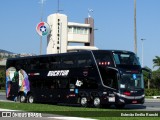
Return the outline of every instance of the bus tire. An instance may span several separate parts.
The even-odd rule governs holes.
[[[25,103],[26,102],[26,98],[24,94],[21,94],[20,97],[20,103]]]
[[[95,97],[93,101],[93,106],[97,108],[99,108],[101,105],[101,101],[99,97]]]
[[[87,107],[87,98],[85,97],[81,97],[80,102],[80,103],[82,107]]]
[[[27,99],[28,103],[34,103],[34,98],[32,94],[31,93],[28,97],[28,101]]]

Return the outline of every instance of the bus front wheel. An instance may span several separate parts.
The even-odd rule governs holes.
[[[80,103],[82,107],[87,107],[87,98],[86,97],[83,97],[80,99]]]

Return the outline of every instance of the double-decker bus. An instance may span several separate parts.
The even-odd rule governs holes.
[[[48,102],[59,103],[74,104],[78,104],[82,106],[86,106],[91,105],[95,107],[99,107],[105,105],[114,105],[118,108],[122,108],[127,104],[143,104],[145,95],[144,94],[144,82],[142,73],[142,69],[138,60],[136,56],[133,52],[128,51],[116,50],[93,50],[89,51],[83,51],[66,53],[35,56],[15,58],[11,58],[7,60],[6,69],[6,98],[10,100],[18,100],[21,102],[26,102],[30,103],[37,102]]]

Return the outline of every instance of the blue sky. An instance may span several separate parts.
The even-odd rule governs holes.
[[[134,0],[60,0],[60,7],[63,11],[60,13],[67,14],[69,22],[75,22],[84,23],[84,18],[86,18],[88,14],[88,8],[94,9],[91,15],[95,21],[95,26],[98,30],[95,31],[95,45],[100,49],[116,49],[134,51]],[[35,30],[36,26],[40,21],[41,12],[41,6],[39,3],[40,0],[0,0],[0,20],[1,24],[0,35],[0,49],[11,51],[15,53],[32,53],[39,54],[39,43],[40,45],[39,37]],[[137,32],[138,50],[138,54],[141,62],[141,49],[142,51],[141,43],[141,39],[146,39],[144,42],[144,66],[149,66],[152,70],[153,64],[152,60],[157,56],[160,56],[160,46],[159,42],[160,38],[160,0],[137,0]],[[44,5],[43,16],[43,21],[46,21],[48,15],[55,13],[57,10],[57,0],[46,0]],[[43,37],[43,54],[47,53],[46,52],[46,37]]]

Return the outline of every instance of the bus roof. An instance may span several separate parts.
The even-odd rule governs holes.
[[[56,54],[46,54],[42,55],[28,56],[24,57],[10,58],[6,59],[8,60],[12,60],[21,59],[32,58],[43,57],[41,58],[45,57],[56,56],[62,56],[60,55],[64,56],[63,55],[75,54],[85,52],[89,52],[93,51],[94,52],[99,52],[97,51],[102,52],[112,52],[110,53],[118,52],[127,53],[131,53],[135,54],[133,52],[124,50],[80,50],[76,52],[73,52],[64,53]]]

